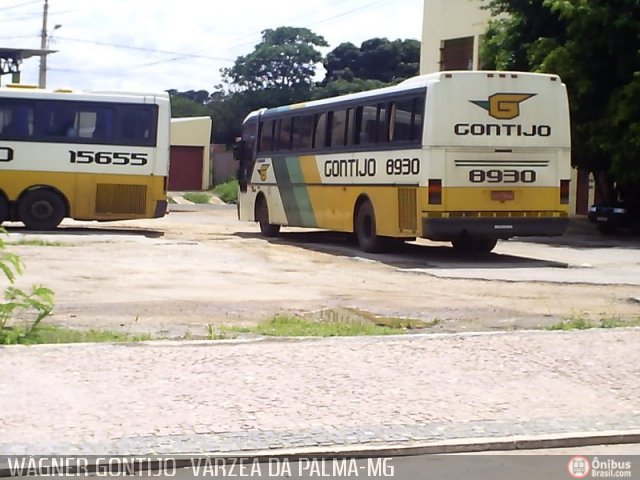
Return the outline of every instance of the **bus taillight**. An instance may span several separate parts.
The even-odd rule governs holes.
[[[570,202],[570,180],[561,180],[560,185],[560,198],[561,204],[569,204]]]
[[[428,200],[429,204],[434,205],[438,205],[442,204],[442,181],[439,179],[430,179],[428,187]]]

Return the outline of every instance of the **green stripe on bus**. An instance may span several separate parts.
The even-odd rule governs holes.
[[[289,225],[302,225],[312,227],[316,227],[317,223],[308,191],[304,183],[304,179],[300,165],[300,157],[273,158],[274,171],[285,211],[287,221]]]

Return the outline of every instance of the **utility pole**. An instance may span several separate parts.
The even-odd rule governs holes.
[[[44,0],[44,4],[43,19],[41,35],[41,43],[40,48],[44,51],[47,47],[47,27],[48,5],[48,0]],[[46,88],[47,59],[47,53],[43,52],[40,58],[39,79],[39,88]]]

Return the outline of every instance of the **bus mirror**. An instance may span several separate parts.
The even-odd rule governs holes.
[[[245,144],[245,142],[240,138],[236,138],[236,140],[233,146],[233,155],[235,160],[238,161],[242,160]]]

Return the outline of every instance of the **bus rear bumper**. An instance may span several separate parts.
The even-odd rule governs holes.
[[[483,236],[492,238],[505,239],[518,236],[558,236],[564,234],[569,224],[569,217],[558,217],[554,218],[422,218],[423,237],[434,240],[450,240],[458,238],[462,235]]]
[[[168,210],[168,201],[164,200],[162,201],[158,201],[156,202],[156,206],[153,218],[160,218],[165,216]]]

